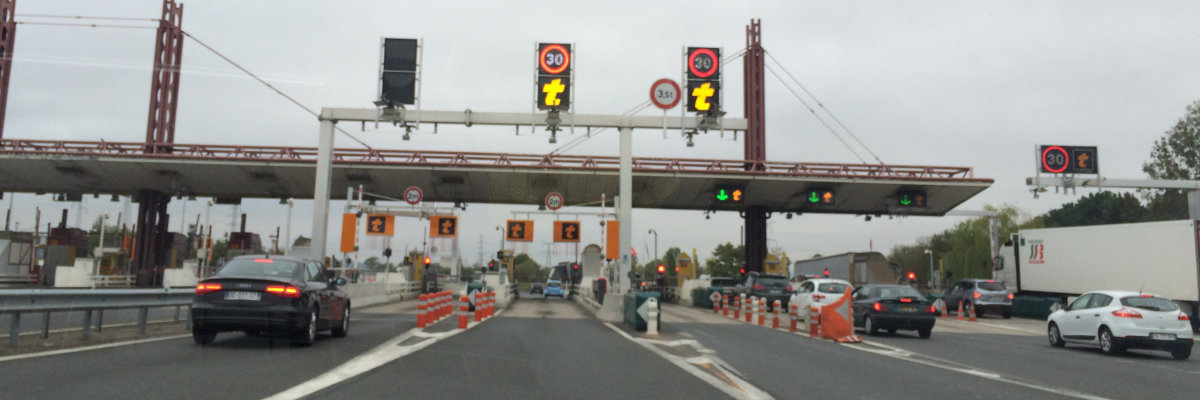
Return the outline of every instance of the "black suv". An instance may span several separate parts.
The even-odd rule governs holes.
[[[957,310],[960,301],[964,304],[974,304],[977,316],[981,317],[985,312],[999,314],[1006,319],[1012,316],[1012,295],[1006,287],[1003,281],[980,279],[965,279],[957,282],[946,290],[944,294],[947,310]]]
[[[775,300],[779,300],[783,308],[787,309],[792,290],[786,277],[781,275],[765,274],[755,271],[747,273],[737,285],[733,289],[733,294],[736,295],[744,294],[748,297],[766,298],[767,304],[767,310],[773,309],[773,304]]]

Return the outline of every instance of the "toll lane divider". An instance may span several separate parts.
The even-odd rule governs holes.
[[[469,297],[464,295],[456,299],[450,290],[426,294],[421,294],[418,298],[418,307],[417,328],[425,328],[454,315],[454,301],[459,301],[459,324],[461,329],[466,329],[464,322],[470,322],[469,309],[471,302]],[[496,315],[495,306],[495,291],[476,292],[474,304],[476,309],[473,316],[474,322],[480,322]]]
[[[833,340],[842,343],[861,343],[863,338],[854,334],[850,305],[850,294],[848,289],[840,299],[830,304],[813,306],[803,311],[794,303],[788,305],[788,311],[784,312],[781,300],[775,300],[772,305],[770,329],[779,330],[784,326],[782,318],[787,318],[786,332],[802,332],[810,337]],[[767,328],[766,322],[768,315],[766,308],[766,299],[753,296],[747,298],[745,293],[733,298],[733,314],[724,313],[735,320]],[[728,298],[724,297],[722,304],[727,305]],[[719,310],[714,305],[714,314]],[[801,318],[802,313],[808,318]]]

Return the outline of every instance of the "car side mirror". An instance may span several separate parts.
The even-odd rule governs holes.
[[[332,279],[331,283],[335,285],[340,286],[345,285],[347,282],[346,278],[342,277],[337,277],[333,279]]]

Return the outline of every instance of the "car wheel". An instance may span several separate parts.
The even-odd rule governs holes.
[[[1105,327],[1101,327],[1099,333],[1100,346],[1102,353],[1109,355],[1114,355],[1121,354],[1124,350],[1115,340],[1109,328]]]
[[[348,332],[349,319],[350,315],[350,305],[351,304],[347,303],[344,310],[339,326],[332,329],[331,333],[333,337],[346,337]]]
[[[868,315],[864,320],[864,329],[868,335],[876,335],[878,332],[878,328],[873,321],[872,317]]]
[[[293,342],[296,344],[303,345],[310,345],[315,342],[318,322],[316,309],[309,312],[308,322],[305,327],[301,337]]]
[[[923,339],[929,339],[931,336],[932,332],[932,328],[919,328],[918,331],[919,337]]]
[[[197,328],[193,328],[193,338],[196,344],[201,345],[206,345],[211,343],[215,340],[216,332],[201,329]]]
[[[1190,356],[1191,352],[1191,348],[1177,348],[1170,351],[1172,357],[1176,360],[1187,360]]]
[[[1011,311],[1007,311],[1002,314],[1002,318],[1005,319],[1009,319],[1013,316],[1012,315]]]
[[[1048,340],[1051,346],[1056,347],[1064,347],[1065,343],[1062,337],[1058,327],[1056,323],[1051,322],[1048,326],[1047,329]]]

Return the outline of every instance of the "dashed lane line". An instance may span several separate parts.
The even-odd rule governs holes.
[[[612,324],[607,322],[603,323],[623,337],[647,349],[683,370],[736,399],[757,400],[763,400],[774,399],[771,395],[740,378],[736,372],[729,369],[726,364],[713,356],[682,357],[671,354],[657,346],[661,345],[672,346],[699,344],[694,340],[678,340],[667,342],[641,338],[635,338]],[[721,373],[722,377],[718,377],[701,369],[704,366],[710,366]]]

